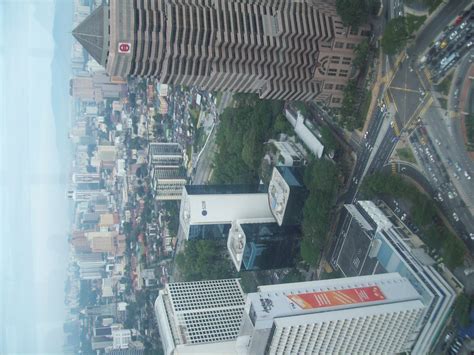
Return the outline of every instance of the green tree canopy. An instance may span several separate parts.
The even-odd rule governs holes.
[[[343,22],[347,26],[351,26],[357,28],[361,25],[367,22],[369,14],[371,10],[371,4],[375,1],[369,0],[336,0],[336,9]]]
[[[369,43],[368,39],[365,39],[357,45],[354,50],[356,56],[353,61],[353,65],[357,68],[360,68],[366,65],[367,59],[369,52]]]
[[[176,255],[176,264],[184,281],[194,281],[219,279],[235,277],[236,273],[231,262],[226,258],[226,249],[220,242],[211,240],[189,240],[186,243],[184,252]]]
[[[396,54],[405,47],[407,42],[410,37],[408,32],[406,18],[404,17],[396,17],[388,22],[384,31],[381,44],[384,52],[387,54],[392,55]]]
[[[277,117],[283,111],[283,102],[279,101],[261,100],[255,95],[243,94],[234,95],[235,107],[226,108],[220,118],[220,125],[216,137],[218,149],[214,159],[214,165],[213,182],[223,184],[239,183],[240,184],[255,183],[259,181],[258,173],[264,152],[263,145],[271,136],[281,131],[283,123],[281,121],[276,128]]]
[[[322,159],[312,161],[306,168],[304,175],[304,182],[309,191],[309,195],[306,200],[303,209],[303,220],[302,224],[303,236],[301,247],[301,256],[308,264],[313,265],[317,262],[320,256],[320,252],[326,242],[330,224],[331,209],[335,202],[338,184],[338,172],[337,168],[331,161]]]

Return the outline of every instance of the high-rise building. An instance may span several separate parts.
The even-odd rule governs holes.
[[[238,336],[243,314],[245,301],[242,289],[237,279],[227,279],[225,280],[214,280],[193,282],[173,283],[166,284],[165,289],[161,290],[155,302],[155,312],[165,355],[176,354],[235,354],[235,340]]]
[[[161,0],[132,1],[128,0],[110,0],[109,5],[100,6],[92,13],[73,31],[73,35],[96,61],[105,67],[109,75],[123,77],[133,76],[154,77],[164,84],[194,85],[210,91],[226,91],[256,93],[262,98],[292,100],[309,100],[317,98],[333,106],[340,106],[344,88],[351,74],[355,46],[370,34],[366,27],[352,29],[345,27],[336,12],[335,1],[327,0],[195,0],[191,1]]]
[[[125,92],[123,85],[112,82],[110,77],[105,72],[95,72],[86,76],[77,76],[70,80],[70,92],[73,97],[86,101],[101,102],[106,99],[119,99],[121,95]]]
[[[76,262],[79,268],[79,274],[81,280],[91,280],[100,279],[104,276],[105,272],[105,266],[106,262],[103,257],[101,253],[85,253],[83,254],[76,254],[75,256]]]
[[[229,232],[227,243],[227,249],[237,271],[244,271],[261,270],[281,268],[294,266],[296,259],[300,252],[300,243],[301,231],[299,226],[284,226],[280,227],[273,219],[264,220],[264,219],[255,220],[239,220],[233,222]]]
[[[187,183],[187,179],[184,167],[164,166],[160,167],[154,167],[151,171],[151,180],[154,196],[156,200],[179,200],[181,199],[183,187]]]
[[[148,150],[148,162],[150,166],[155,168],[166,167],[178,167],[182,166],[183,162],[183,151],[181,147],[178,143],[150,143]]]
[[[273,170],[271,179],[269,183],[268,196],[268,201],[273,215],[278,225],[300,225],[302,220],[302,211],[308,192],[303,181],[302,172],[299,168],[283,166],[276,166]]]
[[[370,275],[374,273],[396,272],[408,279],[420,295],[420,300],[425,308],[422,320],[411,333],[416,340],[412,350],[412,354],[424,354],[431,353],[437,341],[437,335],[441,332],[450,313],[456,297],[456,292],[439,272],[435,262],[425,251],[423,244],[419,238],[403,231],[407,228],[395,225],[396,218],[389,219],[383,210],[370,201],[359,201],[354,204],[346,205],[347,217],[343,222],[347,226],[341,246],[336,250],[336,266],[344,276]],[[450,277],[454,286],[460,282]]]
[[[72,177],[73,183],[97,183],[97,185],[100,181],[101,177],[99,173],[74,173]]]
[[[180,231],[183,233],[186,240],[197,239],[226,239],[232,222],[237,220],[260,219],[266,222],[270,221],[274,221],[268,202],[267,188],[263,185],[186,185],[183,190],[181,201],[180,214]]]
[[[239,354],[389,354],[411,351],[414,339],[413,333],[422,318],[425,308],[418,293],[408,280],[397,273],[276,285],[260,286],[258,292],[247,295],[244,318],[237,344]]]

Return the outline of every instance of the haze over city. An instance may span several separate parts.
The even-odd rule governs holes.
[[[1,330],[0,353],[61,353],[64,338],[62,327],[66,315],[64,305],[64,284],[68,257],[67,252],[68,212],[65,197],[67,177],[67,139],[68,111],[64,117],[55,117],[53,110],[54,101],[68,99],[67,91],[58,97],[53,97],[53,68],[63,81],[55,83],[65,89],[68,84],[68,57],[64,67],[52,67],[55,45],[53,30],[55,11],[55,1],[6,1],[0,3],[0,56],[1,140],[0,154],[1,224],[0,239],[2,284],[1,289]],[[58,141],[58,135],[66,138]],[[68,56],[70,50],[63,48]]]
[[[176,355],[345,354],[468,354],[474,352],[474,4],[469,0],[0,0],[0,301],[0,354]]]

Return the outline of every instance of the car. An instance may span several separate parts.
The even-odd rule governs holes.
[[[470,41],[466,44],[466,47],[469,48],[472,46],[473,42],[472,40]]]
[[[453,219],[457,222],[459,222],[459,218],[457,214],[454,212],[453,211],[452,217],[453,215]]]
[[[449,192],[448,193],[448,197],[449,199],[453,199],[454,197],[453,193],[451,191]]]
[[[401,215],[401,220],[404,221],[405,221],[406,217],[407,217],[406,213],[403,213],[402,217]]]
[[[437,197],[437,199],[441,202],[445,201],[444,200],[440,192],[438,192]]]
[[[470,238],[473,242],[474,240],[474,233],[469,233]]]
[[[471,177],[466,170],[465,172],[464,170],[464,175],[469,181],[471,178]]]

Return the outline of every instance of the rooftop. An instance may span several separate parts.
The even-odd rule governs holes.
[[[108,6],[102,5],[97,8],[82,22],[72,31],[73,36],[96,61],[103,66],[105,65],[107,57],[109,35],[108,32],[108,25],[109,21],[108,14]]]

